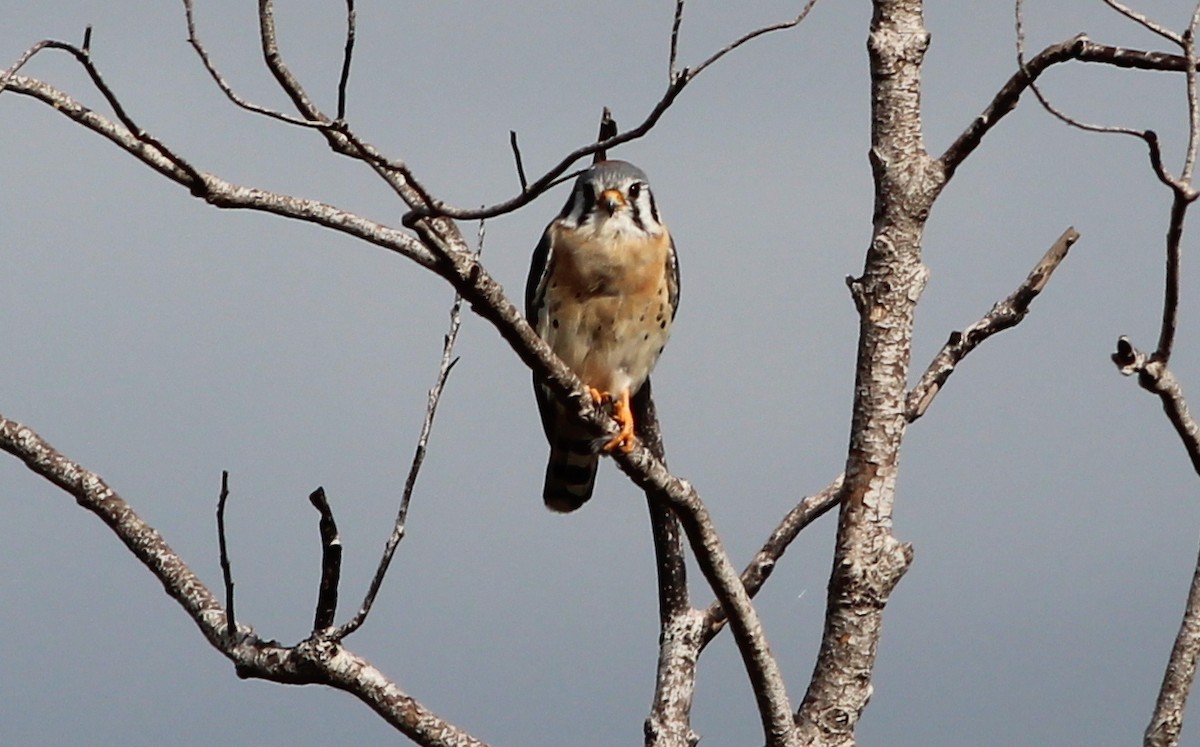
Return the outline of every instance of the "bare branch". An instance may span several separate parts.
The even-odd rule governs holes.
[[[1080,236],[1073,228],[1068,228],[1050,248],[1019,287],[1008,298],[996,304],[988,314],[962,332],[953,333],[950,340],[929,365],[917,386],[910,391],[907,399],[906,416],[910,423],[922,416],[959,361],[990,336],[1016,325],[1026,316],[1033,300],[1044,288],[1055,270]],[[752,598],[770,575],[780,557],[802,530],[838,503],[845,476],[839,475],[831,484],[818,493],[804,499],[786,515],[742,574],[742,581]],[[724,628],[725,620],[721,606],[715,602],[705,612],[705,626],[703,642],[705,646]]]
[[[0,449],[14,456],[34,472],[76,499],[78,504],[102,520],[134,556],[159,580],[167,594],[182,607],[212,646],[233,662],[240,677],[264,679],[285,684],[324,684],[352,694],[421,747],[487,747],[482,742],[435,715],[405,693],[366,660],[326,638],[311,638],[291,648],[257,638],[251,628],[239,625],[236,641],[228,635],[228,617],[212,593],[165,541],[160,534],[142,520],[132,507],[97,475],[65,457],[32,430],[0,414]]]
[[[600,121],[597,142],[603,142],[613,137],[618,134],[618,129],[617,124],[608,107],[603,107],[602,114]],[[593,153],[593,163],[598,163],[608,159],[607,149],[602,148]]]
[[[1065,230],[1044,255],[1017,289],[1005,299],[995,304],[987,314],[961,332],[955,331],[926,369],[921,378],[907,395],[906,414],[909,423],[919,419],[926,411],[960,361],[986,339],[1021,322],[1029,312],[1030,305],[1049,281],[1053,273],[1065,258],[1069,250],[1080,237],[1073,227]]]
[[[1182,725],[1183,712],[1195,675],[1197,659],[1200,654],[1200,560],[1198,560],[1189,593],[1184,616],[1172,650],[1150,723],[1145,733],[1144,744],[1148,747],[1167,747],[1177,744]],[[1133,346],[1128,337],[1121,337],[1111,358],[1123,375],[1138,375],[1138,382],[1142,387],[1158,396],[1165,413],[1172,424],[1189,457],[1195,472],[1200,476],[1200,427],[1190,413],[1182,388],[1162,358],[1147,355]]]
[[[519,180],[522,192],[527,191],[528,185],[518,141],[516,130],[510,130],[510,146],[512,150]]]
[[[808,0],[799,14],[790,20],[762,27],[749,32],[715,53],[694,68],[685,70],[680,74],[689,78],[693,78],[726,55],[744,44],[758,37],[775,31],[788,29],[799,25],[804,20],[815,5],[818,0]]]
[[[1167,234],[1167,256],[1164,289],[1162,319],[1159,338],[1154,357],[1165,365],[1170,359],[1176,334],[1179,294],[1182,232],[1187,210],[1191,203],[1187,196],[1175,190]]]
[[[671,32],[668,71],[668,84],[673,83],[677,76],[676,64],[677,62],[679,33],[683,17],[684,5],[685,0],[676,0],[675,8]]]
[[[691,728],[690,715],[696,680],[696,667],[700,652],[700,617],[690,604],[681,527],[671,507],[648,494],[647,501],[656,561],[660,630],[655,689],[649,714],[645,722],[646,747],[694,747],[700,738]],[[665,463],[665,448],[648,378],[632,401],[638,441],[656,458]]]
[[[618,450],[613,456],[623,472],[652,497],[669,505],[682,525],[701,571],[729,618],[729,623],[754,692],[768,747],[780,747],[794,743],[794,726],[787,694],[778,664],[770,649],[758,615],[716,532],[710,516],[694,487],[673,475],[640,444],[629,455]]]
[[[144,141],[128,130],[45,83],[21,76],[15,76],[9,80],[8,90],[39,99],[73,121],[103,136],[145,164],[204,198],[209,203],[220,208],[257,210],[316,224],[351,235],[400,254],[428,268],[434,268],[440,261],[429,249],[407,234],[324,203],[233,184],[210,174],[190,173],[182,170],[175,161],[166,158],[158,148],[147,149]]]
[[[273,0],[259,0],[258,7],[260,38],[260,47],[265,63],[280,87],[292,101],[295,107],[306,120],[328,123],[332,121],[310,99],[298,80],[284,62],[279,49],[274,18]]]
[[[1084,122],[1067,114],[1052,104],[1039,88],[1035,81],[1031,78],[1029,82],[1029,87],[1043,108],[1053,116],[1068,125],[1088,132],[1101,133],[1121,134],[1141,137],[1141,132],[1130,128],[1102,125]],[[1016,42],[1018,65],[1025,67],[1023,0],[1016,0],[1015,9]]]
[[[692,76],[682,76],[670,85],[659,101],[641,124],[602,142],[593,142],[578,148],[565,156],[555,165],[535,180],[520,194],[507,200],[477,209],[466,209],[452,206],[440,200],[431,199],[427,207],[414,207],[403,219],[404,225],[411,225],[423,218],[438,216],[459,220],[474,220],[490,218],[511,212],[531,202],[551,187],[559,182],[559,178],[578,160],[602,150],[612,149],[618,145],[638,139],[648,133],[671,106],[676,98],[690,80]]]
[[[703,623],[701,612],[690,607],[681,614],[672,617],[661,630],[653,707],[644,725],[646,747],[696,747],[701,738],[690,728],[690,715],[697,674],[697,665],[701,648],[700,640]]]
[[[1184,616],[1177,634],[1164,675],[1151,720],[1144,734],[1144,747],[1174,747],[1178,743],[1183,724],[1184,711],[1189,692],[1195,678],[1197,658],[1200,654],[1200,558],[1198,558],[1189,590]]]
[[[912,563],[912,547],[894,537],[892,523],[900,450],[906,429],[905,401],[915,310],[929,273],[920,256],[925,219],[945,180],[944,172],[921,147],[921,67],[929,41],[920,4],[903,0],[876,0],[867,43],[871,75],[871,164],[875,187],[874,228],[861,277],[852,283],[860,318],[851,431],[839,504],[838,526],[821,644],[810,683],[795,720],[802,743],[853,744],[853,735],[872,692],[872,680],[885,608],[891,593]]]
[[[205,69],[227,99],[240,108],[258,114],[292,125],[317,128],[328,124],[322,121],[312,121],[296,117],[247,101],[238,94],[219,71],[201,40],[198,33],[194,15],[193,0],[183,0],[188,34],[188,42],[196,53]]]
[[[1016,107],[1021,95],[1051,66],[1072,60],[1088,63],[1098,63],[1126,69],[1166,72],[1187,72],[1188,62],[1185,56],[1160,52],[1124,48],[1095,43],[1082,34],[1070,39],[1047,47],[1024,63],[997,92],[988,106],[945,151],[939,159],[948,179],[995,125]],[[1090,131],[1111,132],[1134,136],[1146,140],[1147,133],[1125,128],[1100,127],[1078,122],[1049,105],[1048,110],[1055,116],[1070,124]],[[1167,185],[1175,182],[1163,170],[1159,176]],[[1023,57],[1023,48],[1019,55]]]
[[[624,143],[638,139],[650,131],[674,102],[685,86],[705,69],[729,53],[746,43],[769,32],[795,27],[805,19],[817,0],[808,0],[802,12],[792,20],[760,28],[746,34],[712,55],[694,69],[685,69],[672,76],[665,92],[640,125],[602,140],[575,149],[528,186],[521,194],[507,200],[477,209],[462,209],[433,198],[426,207],[415,207],[404,218],[404,225],[411,225],[424,217],[439,216],[462,220],[486,219],[514,211],[535,199],[559,181],[560,177],[578,160],[587,156],[608,151]],[[677,28],[672,37],[673,46],[677,45]],[[682,14],[682,2],[677,7],[677,13]],[[259,0],[266,4],[270,0]]]
[[[361,607],[354,617],[335,631],[332,637],[336,640],[340,640],[356,631],[365,622],[389,568],[397,547],[406,534],[407,514],[418,476],[425,457],[428,441],[444,387],[449,376],[458,359],[453,357],[453,350],[461,324],[462,296],[456,294],[450,313],[450,325],[443,341],[443,349],[438,371],[433,387],[429,390],[425,416],[403,490],[393,529],[385,545],[384,551]],[[484,237],[484,224],[480,221],[477,256],[482,249]]]
[[[237,629],[234,608],[234,584],[230,562],[227,549],[227,538],[225,524],[225,510],[229,494],[228,485],[228,471],[223,469],[221,487],[216,515],[217,521],[219,552],[219,559],[224,585],[227,614],[226,635],[229,643],[236,643],[237,635]]]
[[[309,501],[320,514],[319,528],[322,550],[322,570],[312,632],[317,635],[332,626],[336,617],[342,557],[342,546],[340,536],[332,510],[322,487],[319,487],[309,495]]]
[[[939,158],[939,162],[948,180],[963,161],[978,146],[985,134],[1016,107],[1020,97],[1033,81],[1051,65],[1078,58],[1082,47],[1088,42],[1085,36],[1081,35],[1048,47],[1019,68],[1001,88],[987,107]]]
[[[1128,7],[1116,0],[1101,0],[1107,5],[1117,12],[1142,26],[1149,31],[1177,44],[1182,47],[1184,42],[1178,34],[1155,22],[1143,14]]]
[[[346,114],[346,105],[347,91],[356,33],[356,13],[354,0],[346,0],[347,10],[347,28],[342,67],[337,90],[338,94],[338,99],[336,120],[344,121]]]
[[[741,574],[741,582],[752,599],[772,573],[778,561],[800,532],[838,503],[843,485],[843,476],[839,475],[831,484],[821,491],[804,499],[786,515]],[[724,628],[727,621],[723,607],[715,600],[704,612],[704,626],[701,647],[705,647]]]
[[[1195,36],[1200,17],[1200,5],[1196,6],[1184,38],[1183,50],[1187,66],[1185,71],[1189,120],[1189,129],[1185,161],[1181,172],[1180,181],[1190,184],[1196,160],[1198,140],[1200,140],[1200,103],[1197,99],[1197,61],[1195,45]]]
[[[37,53],[45,49],[54,49],[67,52],[84,68],[94,85],[112,109],[114,114],[134,141],[143,147],[148,146],[156,151],[161,158],[189,177],[187,182],[194,192],[203,187],[203,182],[198,173],[191,165],[137,125],[127,113],[92,61],[88,47],[81,48],[64,42],[44,39],[24,54],[13,67],[0,78],[0,92],[14,88],[16,79],[15,72]],[[85,44],[90,46],[91,33],[90,26],[85,35]]]

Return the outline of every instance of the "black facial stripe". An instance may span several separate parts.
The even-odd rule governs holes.
[[[579,197],[582,201],[581,209],[578,220],[580,224],[584,223],[589,215],[595,210],[596,204],[596,194],[594,186],[591,182],[584,182],[580,185],[579,192]]]
[[[661,222],[653,193],[648,191],[647,194],[649,201],[651,215],[655,223],[657,224]]]
[[[647,230],[643,220],[640,203],[634,201],[631,205],[631,216],[634,223],[638,229],[644,232]]]

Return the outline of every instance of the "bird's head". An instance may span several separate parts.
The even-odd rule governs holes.
[[[640,169],[625,161],[603,161],[594,165],[578,177],[571,194],[559,216],[561,222],[571,228],[590,228],[597,231],[619,233],[629,232],[657,235],[665,230],[661,222],[656,204],[645,173]]]

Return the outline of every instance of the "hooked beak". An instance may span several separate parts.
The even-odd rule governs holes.
[[[626,204],[625,199],[618,189],[608,189],[601,193],[597,201],[599,205],[607,212],[609,216],[613,215],[618,209]]]

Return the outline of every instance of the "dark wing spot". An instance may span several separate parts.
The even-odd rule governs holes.
[[[554,329],[558,329],[559,327],[559,320],[557,319],[551,319],[551,324]]]

